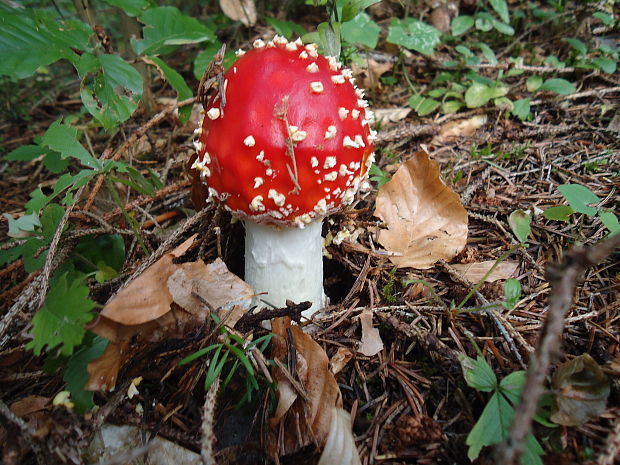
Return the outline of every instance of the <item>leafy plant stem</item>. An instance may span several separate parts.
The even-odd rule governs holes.
[[[499,257],[493,265],[478,282],[474,285],[470,291],[463,299],[458,305],[455,309],[458,312],[460,312],[462,308],[471,297],[477,292],[487,279],[500,263],[507,259],[512,253],[522,246],[522,244],[518,244],[505,252]]]
[[[130,226],[133,232],[136,239],[147,256],[150,254],[141,234],[139,230],[139,227],[135,219],[130,216],[124,207],[124,205],[120,198],[116,189],[111,181],[107,178],[105,178],[106,185],[110,191],[111,194],[115,202],[121,211],[124,217]]]

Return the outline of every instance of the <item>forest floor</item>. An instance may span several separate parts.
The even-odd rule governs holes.
[[[387,178],[416,153],[424,149],[439,164],[442,180],[457,193],[468,217],[467,245],[454,259],[438,262],[427,269],[397,268],[377,242],[376,233],[382,223],[374,214],[378,187],[376,182],[348,209],[336,214],[324,225],[324,236],[346,229],[354,233],[352,239],[326,246],[325,283],[331,306],[316,322],[322,329],[312,335],[333,362],[337,353],[347,359],[336,375],[345,410],[353,412],[353,431],[363,463],[468,463],[466,439],[489,399],[489,392],[478,392],[466,384],[458,354],[484,357],[499,380],[530,365],[532,357],[551,356],[550,368],[540,383],[552,392],[551,377],[560,364],[589,353],[612,386],[603,413],[576,426],[534,427],[534,433],[546,451],[542,461],[549,464],[611,463],[620,438],[620,266],[618,255],[586,264],[563,322],[560,351],[539,344],[553,294],[567,291],[558,284],[581,264],[577,257],[565,262],[568,252],[579,246],[598,248],[608,233],[599,217],[576,213],[566,221],[549,220],[540,213],[548,207],[567,204],[557,187],[568,183],[585,186],[602,200],[596,208],[618,209],[620,181],[620,80],[583,73],[573,78],[578,91],[568,95],[544,95],[531,102],[531,119],[523,121],[498,108],[486,106],[445,116],[387,113],[393,120],[380,122],[376,164]],[[101,424],[135,425],[148,437],[156,434],[197,453],[203,448],[204,364],[177,365],[180,360],[217,339],[207,326],[195,329],[187,336],[153,342],[129,340],[130,355],[121,369],[115,391],[95,393],[96,410],[85,415],[48,404],[65,385],[62,371],[45,366],[46,360],[25,348],[33,312],[27,306],[10,321],[9,342],[0,351],[0,398],[13,411],[0,415],[0,450],[5,464],[34,463],[37,451],[78,449]],[[182,126],[163,100],[158,100],[163,117],[155,122],[141,109],[113,137],[94,135],[90,140],[95,154],[116,149],[128,140],[135,167],[157,171],[166,186],[150,198],[127,191],[126,208],[140,222],[149,251],[159,257],[195,233],[200,238],[190,257],[210,263],[221,257],[230,271],[242,277],[244,241],[243,225],[213,203],[201,212],[198,222],[184,222],[196,214],[190,199],[190,183],[183,170],[191,154],[195,118]],[[248,386],[240,374],[220,393],[213,420],[219,464],[253,464],[266,462],[265,430],[271,396],[266,379],[258,372],[260,388],[250,402],[238,407]],[[58,116],[81,107],[73,86],[42,99],[28,113],[28,122],[2,123],[3,146],[8,152],[40,136]],[[0,210],[18,216],[36,186],[51,186],[58,177],[32,163],[1,162]],[[91,298],[102,305],[137,271],[152,263],[132,236],[126,236],[125,264],[119,276],[102,284],[91,279]],[[19,300],[39,298],[30,290],[40,273],[27,273],[20,259],[0,270],[0,298],[6,310]],[[367,93],[373,110],[407,109],[410,90],[402,83],[371,88]],[[370,309],[384,349],[371,357],[358,353],[362,332],[360,314]],[[92,212],[116,231],[129,227],[104,188],[97,194]],[[478,286],[482,274],[467,274],[458,265],[495,261],[503,255],[510,271]],[[421,85],[440,70],[437,62],[415,55],[404,58],[409,77]],[[515,237],[507,218],[517,209],[531,214],[531,231],[524,245]],[[512,308],[483,308],[505,300],[503,284],[507,277],[518,278],[523,291]],[[268,333],[257,322],[237,328],[245,339]],[[71,219],[82,228],[95,228],[101,225],[76,209]],[[528,39],[550,49],[558,39],[532,34]],[[154,84],[156,98],[172,98],[169,88]],[[494,463],[490,449],[484,449],[477,463]],[[136,377],[142,377],[135,396],[126,395]],[[273,32],[257,28],[248,43],[263,33],[266,38]],[[83,193],[84,200],[97,190],[91,185]],[[472,295],[460,310],[456,304]],[[479,70],[492,76],[496,69]],[[0,234],[6,239],[6,221]],[[555,337],[558,328],[546,328]],[[31,423],[18,421],[21,414]]]

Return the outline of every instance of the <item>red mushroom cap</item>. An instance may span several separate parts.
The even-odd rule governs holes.
[[[218,198],[237,216],[257,222],[302,227],[314,219],[322,217],[351,202],[374,157],[372,141],[375,133],[369,127],[372,117],[362,91],[354,86],[350,71],[344,68],[333,58],[319,55],[315,44],[303,45],[301,41],[289,42],[277,36],[266,45],[262,40],[255,41],[254,48],[246,53],[238,52],[239,58],[224,76],[224,84],[225,104],[222,108],[221,94],[216,93],[207,105],[196,143],[198,157],[192,168],[197,169],[203,182],[208,185],[210,196]]]

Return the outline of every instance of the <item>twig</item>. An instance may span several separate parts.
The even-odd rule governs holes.
[[[607,445],[604,452],[599,457],[597,460],[597,465],[612,465],[620,460],[620,419],[616,419],[615,428],[609,436],[607,441]]]
[[[544,391],[544,381],[552,361],[557,355],[561,341],[560,337],[563,330],[565,316],[570,307],[577,282],[584,271],[588,268],[601,262],[611,254],[620,246],[620,233],[587,249],[577,248],[568,253],[560,267],[550,269],[548,278],[552,285],[553,292],[551,296],[547,318],[541,333],[538,346],[530,361],[523,392],[527,393],[517,408],[507,442],[496,448],[496,462],[505,465],[517,464],[522,453],[527,437],[531,430],[531,421],[537,410],[539,400]]]
[[[201,461],[203,465],[216,465],[216,461],[214,455],[214,449],[216,438],[214,427],[215,412],[217,403],[217,397],[221,382],[220,376],[217,376],[207,392],[203,406],[201,430],[201,452],[200,450]]]

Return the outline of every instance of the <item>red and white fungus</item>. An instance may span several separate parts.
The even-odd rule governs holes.
[[[315,44],[304,45],[300,40],[290,42],[277,35],[272,41],[255,40],[252,51],[237,51],[238,59],[224,75],[224,84],[209,101],[196,134],[195,146],[198,156],[192,167],[199,172],[201,181],[208,186],[209,198],[220,201],[236,216],[246,221],[246,236],[253,224],[265,225],[274,231],[306,229],[314,223],[320,240],[320,223],[325,216],[352,202],[374,159],[373,142],[376,134],[370,127],[373,117],[361,89],[357,88],[350,70],[344,68],[335,58],[320,55]],[[314,309],[323,305],[313,295]],[[246,262],[248,258],[248,242],[255,242],[246,237]],[[291,295],[285,298],[295,300],[304,296]],[[268,300],[279,307],[284,304]],[[246,282],[249,268],[246,264]]]

